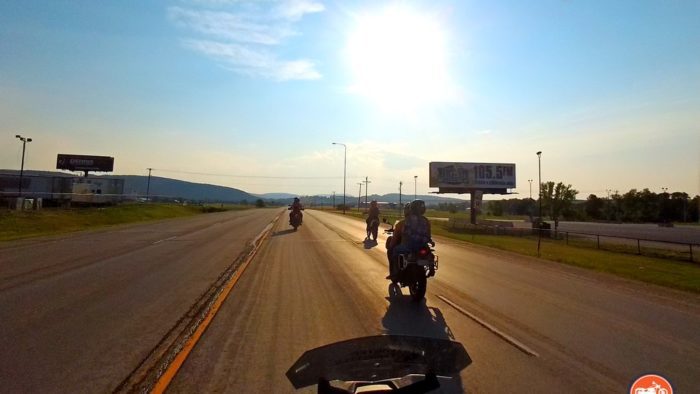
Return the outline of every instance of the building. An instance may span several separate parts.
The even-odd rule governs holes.
[[[119,178],[99,177],[80,177],[69,174],[26,171],[22,177],[22,197],[35,200],[41,199],[43,205],[54,206],[64,206],[74,204],[112,204],[124,200],[124,180]],[[13,201],[19,196],[19,183],[20,179],[19,172],[3,170],[0,174],[0,198],[5,206],[14,205]]]

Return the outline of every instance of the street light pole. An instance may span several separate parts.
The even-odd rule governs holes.
[[[346,164],[347,152],[347,148],[346,144],[333,142],[333,145],[340,145],[344,147],[344,178],[343,199],[343,214],[345,214],[346,210]]]
[[[417,198],[417,175],[414,175],[414,200],[418,199]]]
[[[403,209],[402,202],[402,186],[403,182],[401,180],[399,183],[399,212],[400,214]]]
[[[532,199],[532,181],[533,181],[532,179],[528,179],[530,191],[529,193],[531,201]]]
[[[22,197],[22,191],[23,171],[25,158],[26,144],[28,142],[32,142],[31,138],[22,137],[21,135],[16,135],[16,139],[17,138],[21,141],[22,141],[23,146],[22,153],[21,165],[19,181],[18,193],[19,197]]]
[[[539,151],[536,153],[538,157],[538,166],[539,198],[539,209],[538,232],[538,242],[537,251],[538,257],[540,257],[541,239],[542,223],[543,225],[542,214],[542,201],[541,178],[541,156],[542,152]]]

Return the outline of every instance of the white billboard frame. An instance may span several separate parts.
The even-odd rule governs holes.
[[[507,194],[509,189],[516,189],[516,165],[513,163],[487,163],[465,162],[429,162],[429,186],[432,188],[440,188],[439,193],[469,193],[475,191],[481,191],[488,194]]]

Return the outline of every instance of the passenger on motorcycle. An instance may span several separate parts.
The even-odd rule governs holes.
[[[300,222],[303,221],[303,215],[301,211],[303,208],[301,203],[298,197],[295,197],[293,202],[290,206],[289,210],[291,210],[289,217],[290,225],[292,221],[292,216],[297,213],[298,213],[300,218]]]
[[[410,215],[411,211],[411,207],[410,203],[405,203],[403,212],[404,214],[404,219],[397,220],[393,227],[393,234],[390,239],[390,241],[387,245],[387,256],[389,263],[389,276],[385,279],[391,279],[395,274],[396,268],[395,270],[396,265],[392,257],[394,248],[401,243],[404,224],[405,219]]]
[[[377,225],[379,224],[379,217],[380,213],[377,201],[376,200],[372,200],[370,204],[369,212],[368,213],[368,218],[366,219],[367,231],[369,235],[370,229],[371,231],[370,226],[373,220],[375,220]]]
[[[424,215],[426,209],[424,200],[414,200],[410,205],[410,215],[404,221],[402,230],[400,243],[393,248],[391,258],[391,262],[397,262],[399,255],[418,251],[427,244],[432,243],[430,222]]]

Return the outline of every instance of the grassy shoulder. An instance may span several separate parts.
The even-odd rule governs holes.
[[[611,251],[593,249],[568,245],[552,240],[543,239],[541,246],[541,258],[553,261],[616,275],[625,278],[682,290],[700,293],[700,265],[691,263]],[[433,234],[466,242],[490,247],[529,256],[537,256],[537,245],[536,238],[489,235],[475,235],[451,232],[446,229],[438,222],[433,222]],[[360,213],[355,212],[349,215],[358,218],[362,217]],[[343,213],[336,211],[331,211],[335,213]]]
[[[204,213],[248,209],[253,206],[231,205],[207,205],[201,206],[191,205],[187,206],[172,204],[123,204],[115,206],[96,208],[51,209],[47,208],[40,211],[0,211],[0,241],[6,241],[47,235],[51,235],[98,228],[114,225],[180,217],[192,216]]]

